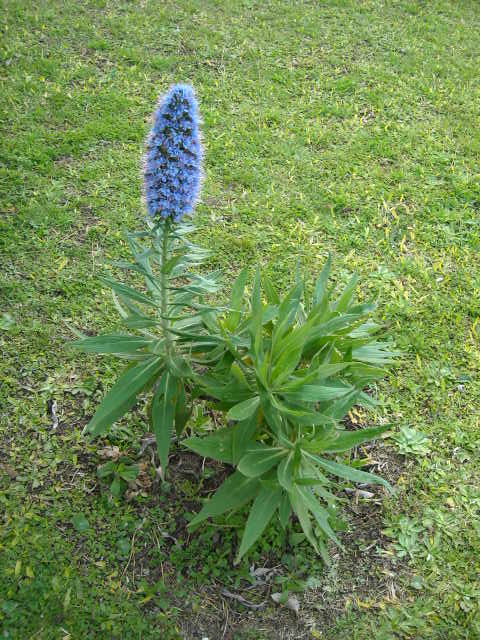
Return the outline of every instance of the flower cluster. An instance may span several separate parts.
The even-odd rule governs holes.
[[[161,100],[154,116],[153,126],[147,141],[144,176],[145,182],[145,199],[148,213],[152,216],[179,221],[186,214],[192,213],[200,187],[201,173],[202,149],[199,136],[199,118],[196,99],[192,86],[179,84],[173,86]]]

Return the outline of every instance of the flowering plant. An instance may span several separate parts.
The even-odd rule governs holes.
[[[193,227],[184,220],[193,210],[201,182],[201,157],[197,104],[191,87],[177,84],[165,95],[155,114],[145,158],[145,197],[148,216],[146,230],[126,235],[134,261],[114,263],[119,267],[142,275],[146,284],[143,292],[105,277],[124,326],[133,332],[82,338],[72,344],[83,351],[114,354],[131,362],[111,390],[107,393],[85,430],[93,436],[105,434],[111,424],[133,407],[142,391],[151,393],[148,412],[157,443],[162,475],[166,470],[172,433],[182,434],[189,419],[195,398],[207,397],[224,416],[224,427],[206,436],[194,435],[182,441],[183,445],[201,455],[235,466],[235,470],[189,524],[192,529],[204,520],[237,510],[253,501],[237,556],[237,562],[245,555],[277,512],[282,527],[287,527],[294,513],[311,545],[327,560],[327,540],[340,544],[336,531],[340,526],[336,490],[339,481],[388,485],[383,479],[338,459],[338,455],[382,434],[387,426],[373,427],[354,431],[346,430],[340,421],[356,403],[370,407],[376,403],[364,389],[382,375],[395,353],[387,343],[376,341],[377,325],[368,320],[375,305],[354,303],[355,276],[336,300],[328,286],[330,258],[316,281],[311,299],[306,298],[300,279],[282,299],[268,278],[257,271],[250,295],[246,295],[247,271],[243,270],[235,281],[227,306],[213,306],[210,298],[219,291],[215,274],[199,275],[195,270],[207,254],[186,239]]]

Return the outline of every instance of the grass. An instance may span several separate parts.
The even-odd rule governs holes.
[[[35,3],[6,0],[1,18],[2,138],[0,240],[1,244],[0,481],[0,626],[4,639],[193,638],[451,639],[480,637],[479,420],[480,416],[479,109],[480,7],[476,1],[353,0],[157,2],[41,0]],[[120,230],[141,224],[139,159],[155,97],[175,80],[194,83],[201,103],[206,154],[206,179],[197,217],[200,240],[215,251],[210,266],[222,268],[229,282],[243,265],[264,264],[280,288],[292,282],[299,250],[303,271],[313,276],[331,251],[339,281],[358,269],[365,297],[379,296],[379,319],[406,355],[379,390],[380,414],[400,428],[408,425],[428,435],[428,452],[399,454],[396,443],[386,440],[369,453],[397,483],[397,496],[389,502],[352,501],[348,516],[359,533],[346,533],[348,553],[335,555],[328,571],[302,544],[296,552],[274,529],[237,570],[231,561],[241,519],[220,530],[208,526],[187,542],[183,506],[193,513],[222,470],[212,467],[202,486],[195,457],[172,455],[170,484],[157,486],[146,450],[143,492],[114,501],[95,474],[106,446],[117,446],[135,459],[147,428],[140,408],[105,441],[86,444],[80,431],[118,370],[114,360],[81,357],[64,346],[72,336],[70,325],[93,332],[113,329],[116,318],[111,300],[96,282],[106,260],[126,253]],[[299,591],[300,615],[272,603],[270,590]],[[255,581],[248,571],[250,565],[276,567],[269,582]],[[59,427],[54,431],[47,403],[56,401]],[[239,595],[264,607],[254,610],[225,593]]]

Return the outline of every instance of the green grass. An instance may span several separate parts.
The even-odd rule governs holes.
[[[480,111],[480,7],[476,0],[438,0],[212,1],[5,1],[1,18],[2,133],[0,174],[1,318],[0,395],[0,630],[8,639],[164,638],[320,638],[325,639],[480,638],[480,432],[480,285]],[[243,265],[263,264],[280,288],[292,282],[298,253],[305,273],[315,275],[331,251],[335,276],[343,282],[355,268],[360,272],[363,297],[379,296],[379,319],[406,355],[379,390],[380,414],[398,427],[409,425],[429,435],[429,455],[400,457],[389,440],[377,451],[397,462],[398,494],[382,508],[367,503],[352,521],[370,521],[359,544],[351,537],[346,558],[336,554],[329,572],[301,545],[296,557],[274,529],[238,570],[231,565],[241,519],[218,531],[208,526],[187,544],[182,511],[197,511],[201,492],[198,474],[182,474],[178,453],[173,457],[171,486],[146,488],[145,495],[113,502],[96,478],[100,447],[116,444],[135,458],[146,425],[140,410],[115,430],[108,441],[86,444],[80,432],[119,368],[113,360],[80,356],[64,346],[72,336],[69,324],[88,332],[113,329],[116,319],[110,297],[97,284],[106,260],[126,253],[120,230],[141,225],[139,159],[155,97],[175,80],[194,83],[201,105],[206,153],[206,179],[197,217],[199,239],[214,251],[210,266],[222,268],[228,283]],[[292,584],[298,576],[316,576],[321,586],[304,592],[299,616],[274,605],[267,590],[246,591],[250,563],[278,567],[278,577]],[[267,601],[257,612],[226,596],[222,589]],[[57,400],[60,428],[52,432],[46,401]],[[83,513],[90,526],[74,528],[72,517]]]

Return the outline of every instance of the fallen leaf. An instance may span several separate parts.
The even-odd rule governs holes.
[[[279,593],[273,593],[271,596],[272,600],[276,603],[284,606],[292,611],[297,615],[299,614],[299,609],[300,607],[298,599],[295,595],[289,595],[285,601],[285,594]]]
[[[108,446],[106,447],[97,451],[97,452],[99,456],[100,457],[104,459],[109,459],[116,460],[120,457],[121,453],[119,447],[117,446]]]
[[[232,593],[225,589],[222,589],[221,593],[225,596],[232,599],[236,600],[245,606],[254,609],[258,609],[264,606],[264,602],[258,604],[250,602],[243,597],[239,594]]]
[[[11,480],[15,480],[15,479],[17,475],[16,471],[9,465],[5,463],[3,466],[4,469],[7,474],[10,478]]]

